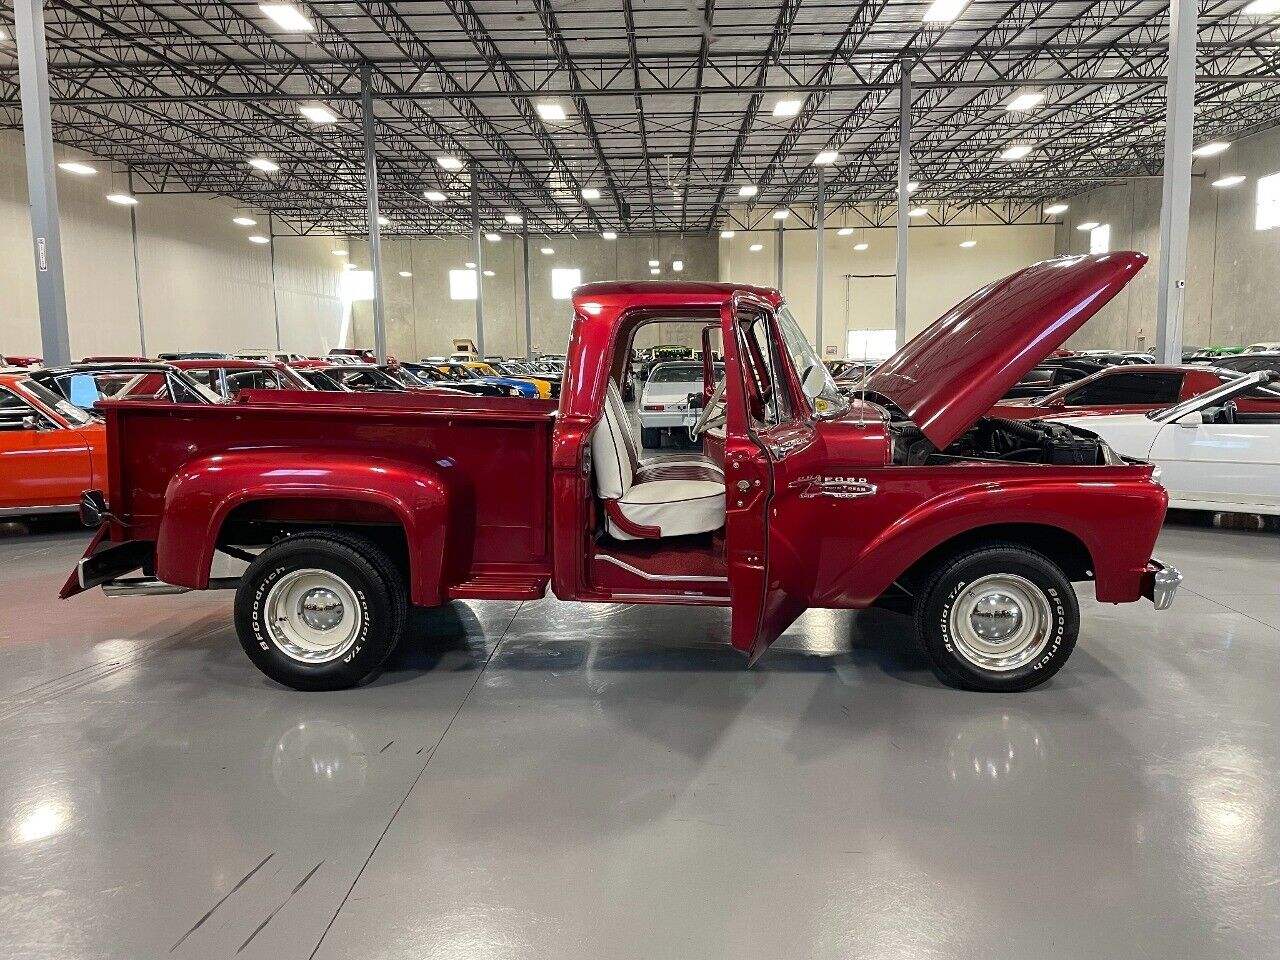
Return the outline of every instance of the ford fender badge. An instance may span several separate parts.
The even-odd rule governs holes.
[[[876,495],[878,486],[869,482],[866,478],[841,476],[826,477],[817,475],[813,475],[795,479],[788,485],[792,489],[800,489],[799,497],[810,498],[821,496],[844,499],[849,499]]]

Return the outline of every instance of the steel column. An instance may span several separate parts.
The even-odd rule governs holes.
[[[371,66],[366,62],[361,66],[362,120],[364,144],[365,176],[368,214],[368,237],[373,284],[374,350],[378,364],[385,363],[387,356],[387,340],[380,236],[375,127],[376,119],[374,111]]]
[[[523,269],[523,282],[526,346],[526,357],[532,357],[532,329],[530,291],[530,275],[529,252],[528,229],[526,224],[522,231]]]
[[[775,253],[775,268],[776,278],[775,285],[778,290],[782,290],[783,284],[784,258],[784,229],[781,221],[779,221],[776,230]]]
[[[816,348],[821,358],[825,355],[823,341],[824,275],[825,196],[825,179],[824,168],[820,166],[817,171],[817,190],[815,212],[816,242],[816,292],[815,321]]]
[[[137,205],[129,205],[131,246],[133,260],[135,287],[135,298],[139,336],[139,355],[146,357],[147,352],[145,332],[143,296],[141,285],[140,256],[138,239],[137,218]],[[128,174],[129,194],[135,196],[132,170]]]
[[[41,0],[15,0],[15,38],[18,54],[25,153],[42,352],[45,363],[51,367],[71,362],[52,133],[43,6]]]
[[[480,356],[485,356],[484,343],[483,274],[482,240],[479,209],[479,197],[477,181],[477,173],[474,169],[471,173],[471,209],[473,248],[473,260],[475,264],[476,295],[475,304],[476,337],[475,345]]]
[[[273,215],[268,214],[268,230],[270,265],[276,349],[282,351],[282,341],[280,319],[280,306],[277,279],[274,219]]]
[[[1197,16],[1196,0],[1171,0],[1170,18],[1166,129],[1159,244],[1160,254],[1156,327],[1156,355],[1159,362],[1179,365],[1182,356],[1193,142]]]
[[[899,139],[896,228],[895,309],[895,347],[901,347],[906,341],[908,237],[908,226],[911,132],[911,60],[903,58],[901,65],[899,124]]]

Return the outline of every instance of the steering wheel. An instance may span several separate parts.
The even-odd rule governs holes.
[[[726,391],[727,377],[717,384],[707,402],[704,406],[697,421],[690,431],[691,437],[695,439],[710,429],[723,425],[727,418],[722,403]],[[716,414],[716,408],[720,406],[720,411]]]

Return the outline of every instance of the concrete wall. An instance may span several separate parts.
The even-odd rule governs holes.
[[[279,307],[282,343],[305,353],[337,345],[344,312],[340,284],[342,265],[329,252],[333,245],[328,238],[277,238],[273,247],[248,242],[250,232],[267,233],[267,217],[254,228],[238,227],[231,219],[242,212],[226,200],[190,195],[142,195],[136,208],[137,244],[133,241],[129,208],[107,202],[104,194],[128,186],[123,176],[112,177],[107,163],[59,149],[59,159],[83,159],[100,169],[95,177],[58,174],[66,291],[72,356],[139,353],[144,331],[146,353],[185,350],[227,350],[276,344],[276,314]],[[13,131],[0,131],[0,257],[6,268],[0,278],[0,353],[41,354],[22,136]]]
[[[597,236],[529,237],[532,352],[563,353],[573,317],[569,301],[552,299],[551,271],[555,268],[579,268],[583,282],[651,279],[649,259],[659,260],[662,278],[716,280],[718,271],[716,239],[634,235],[608,242]],[[388,238],[383,242],[389,353],[403,357],[420,357],[447,353],[454,338],[477,339],[475,300],[450,300],[448,271],[465,269],[465,263],[475,262],[471,238]],[[498,242],[482,241],[480,268],[495,275],[483,278],[484,352],[509,356],[526,355],[531,345],[526,342],[523,278],[523,246],[520,236],[504,234]],[[694,342],[694,332],[656,323],[641,333],[640,346],[658,342]],[[355,303],[353,344],[373,345],[372,303]],[[368,270],[368,243],[356,241],[347,244],[352,262]],[[679,274],[670,269],[674,259],[684,262]],[[539,252],[545,246],[555,251],[548,255]]]
[[[1280,339],[1280,229],[1255,230],[1257,178],[1280,172],[1280,128],[1235,142],[1224,154],[1195,161],[1192,196],[1184,322],[1184,344],[1191,346],[1246,344],[1253,341]],[[1159,264],[1159,229],[1162,183],[1157,177],[1104,187],[1069,199],[1071,208],[1057,232],[1056,248],[1059,253],[1088,252],[1089,235],[1074,228],[1088,221],[1111,224],[1111,249],[1135,249],[1148,254],[1152,260],[1124,292],[1068,342],[1076,348],[1150,348],[1154,346]],[[1249,179],[1234,188],[1213,188],[1212,181],[1229,174],[1243,174]]]
[[[911,226],[909,234],[907,335],[914,335],[972,291],[1021,267],[1053,255],[1054,226]],[[894,323],[896,248],[893,228],[857,230],[850,236],[839,236],[835,226],[827,226],[824,241],[823,347],[835,347],[836,356],[845,356],[847,329],[893,329]],[[801,327],[816,341],[816,232],[812,230],[785,230],[783,239],[784,271],[781,288]],[[721,279],[771,286],[777,286],[775,259],[777,230],[736,232],[733,238],[719,241]],[[961,240],[976,239],[974,248],[960,248]],[[862,241],[869,245],[866,251],[853,250]],[[751,253],[752,244],[760,244],[763,250]]]

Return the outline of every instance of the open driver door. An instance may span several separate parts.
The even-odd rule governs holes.
[[[726,549],[732,609],[731,643],[754,663],[770,645],[805,609],[804,595],[790,584],[791,574],[783,568],[790,552],[770,543],[776,512],[777,484],[786,484],[790,465],[784,462],[807,438],[812,442],[812,423],[795,419],[786,366],[781,357],[772,307],[757,297],[740,292],[722,307],[721,323],[725,364],[725,403]]]

